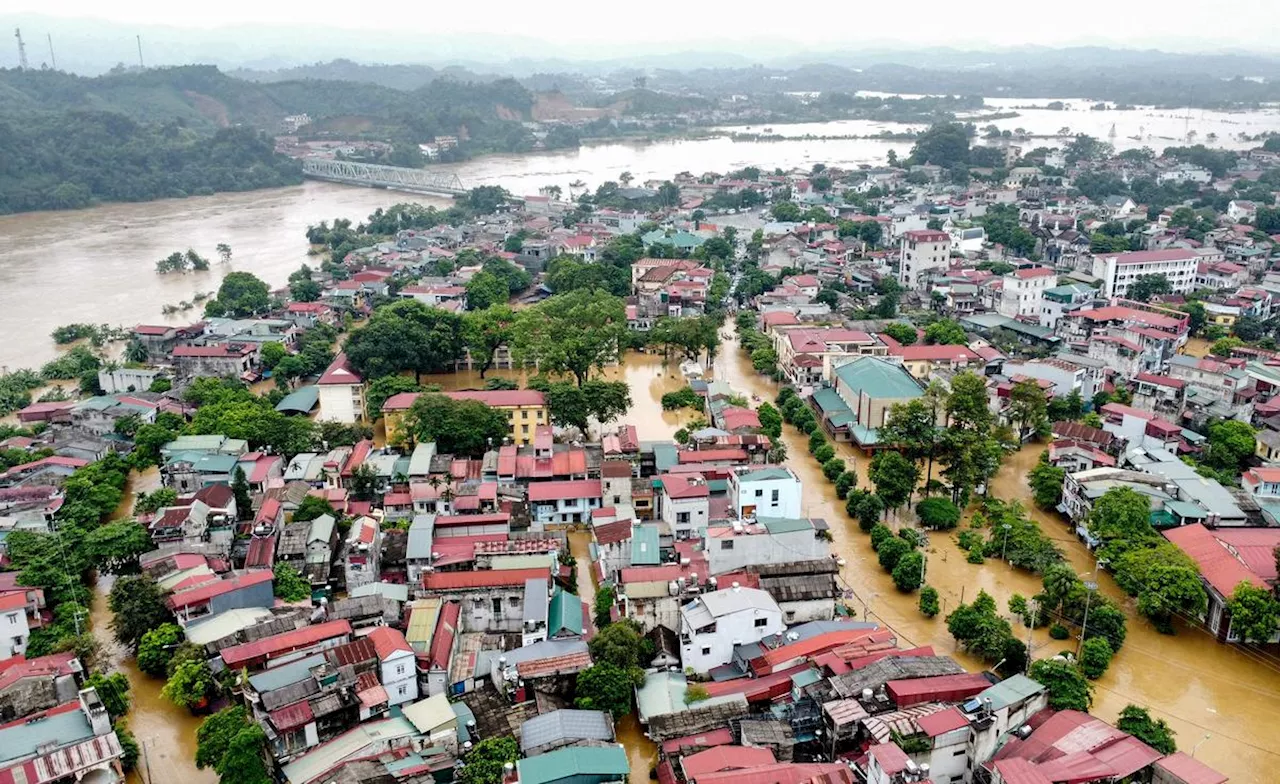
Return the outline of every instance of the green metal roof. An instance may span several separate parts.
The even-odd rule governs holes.
[[[813,525],[808,519],[782,518],[772,518],[760,517],[757,521],[765,527],[770,534],[781,534],[794,532],[804,530],[813,530]]]
[[[660,565],[659,531],[656,525],[640,525],[633,528],[631,543],[631,566],[643,566]]]
[[[835,427],[842,427],[849,424],[853,419],[852,411],[844,401],[834,389],[829,387],[816,390],[813,394],[814,401],[819,406],[829,422]]]
[[[855,393],[862,393],[872,398],[889,399],[913,398],[924,396],[921,387],[903,367],[874,357],[863,356],[837,368],[836,375]]]
[[[655,468],[658,473],[665,473],[672,467],[678,463],[678,459],[677,450],[675,444],[670,442],[664,442],[653,444],[653,452],[655,460]]]
[[[1208,512],[1196,504],[1187,501],[1175,500],[1165,501],[1165,508],[1171,512],[1183,518],[1203,519],[1208,517]]]
[[[576,595],[566,592],[558,586],[550,601],[548,623],[548,634],[554,635],[565,630],[581,636],[584,629],[582,600]]]
[[[754,471],[742,473],[738,477],[739,484],[752,481],[764,481],[773,480],[790,479],[791,475],[787,470],[776,467],[770,467]]]
[[[1045,690],[1044,686],[1028,677],[1018,674],[998,683],[993,685],[976,696],[980,699],[991,699],[991,709],[998,710]]]
[[[620,745],[612,745],[600,747],[572,747],[560,749],[536,756],[522,759],[517,762],[519,781],[523,784],[545,784],[578,776],[597,776],[610,779],[626,778],[630,770],[626,752]]]
[[[316,407],[318,400],[318,386],[309,385],[301,387],[287,395],[276,405],[275,410],[284,413],[306,414]]]

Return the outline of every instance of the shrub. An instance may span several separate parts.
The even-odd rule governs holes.
[[[836,482],[841,475],[845,473],[846,466],[845,461],[839,458],[833,457],[822,464],[822,471],[825,478],[831,482]]]
[[[835,449],[829,444],[825,443],[813,452],[813,457],[817,460],[819,464],[824,464],[835,457]]]
[[[882,524],[877,524],[870,529],[870,539],[873,550],[878,551],[883,542],[893,538],[892,530]]]
[[[1092,637],[1084,641],[1079,664],[1080,668],[1087,678],[1095,680],[1101,677],[1109,667],[1113,654],[1110,643],[1103,637]]]
[[[937,590],[931,586],[926,585],[921,589],[920,593],[918,606],[921,613],[930,619],[934,617],[940,612],[939,596]]]
[[[984,563],[985,559],[983,555],[982,548],[979,546],[975,546],[969,550],[968,554],[966,559],[968,563],[980,565]]]
[[[916,505],[916,511],[922,525],[935,530],[949,530],[955,528],[961,517],[961,511],[958,506],[945,497],[931,497],[923,500]]]
[[[847,499],[850,490],[855,489],[857,482],[857,476],[854,471],[846,470],[836,479],[835,486],[837,497],[842,500]],[[852,517],[856,517],[856,508],[851,512],[846,506],[846,510]]]
[[[910,592],[919,588],[923,581],[924,555],[918,551],[910,551],[900,557],[892,571],[892,578],[896,587],[902,592]]]
[[[884,570],[892,572],[904,555],[912,551],[911,545],[898,537],[891,537],[882,542],[877,552],[879,564]]]
[[[960,548],[967,551],[977,549],[981,550],[985,544],[985,538],[980,531],[969,529],[959,533],[957,537],[957,543]]]
[[[1057,640],[1065,640],[1071,635],[1067,627],[1059,623],[1051,625],[1048,633],[1051,638]]]
[[[816,454],[817,450],[824,446],[828,442],[824,434],[820,432],[811,433],[808,443],[808,451],[812,454]]]

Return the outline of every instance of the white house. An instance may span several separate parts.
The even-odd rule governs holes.
[[[26,611],[26,595],[21,591],[13,591],[0,596],[0,662],[24,654],[29,640],[29,629]]]
[[[1002,278],[1002,286],[996,311],[1009,318],[1017,318],[1021,316],[1031,317],[1039,321],[1043,307],[1043,295],[1046,290],[1056,285],[1057,274],[1052,268],[1036,266],[1027,266],[1015,270]]]
[[[1100,254],[1094,257],[1092,272],[1093,276],[1102,280],[1102,295],[1107,298],[1127,296],[1129,286],[1140,278],[1149,275],[1164,275],[1169,282],[1173,293],[1185,293],[1194,287],[1199,258],[1194,251],[1186,249],[1168,249],[1162,250],[1129,252],[1114,254]]]
[[[785,629],[782,611],[770,594],[762,590],[735,586],[707,593],[680,607],[680,624],[681,658],[684,666],[700,674],[732,661],[734,646],[761,641],[766,636],[782,633]]]
[[[683,540],[697,537],[707,525],[709,518],[709,489],[705,478],[700,474],[668,474],[660,476],[661,490],[659,498],[659,519],[666,523],[677,539]]]
[[[830,558],[830,549],[824,534],[826,526],[809,519],[760,517],[757,521],[734,521],[728,525],[715,525],[707,528],[703,545],[711,576],[737,571],[746,567],[820,560]]]
[[[380,576],[380,554],[382,546],[382,536],[378,521],[372,517],[364,516],[353,522],[348,535],[344,565],[344,569],[347,591],[376,582]]]
[[[528,498],[533,520],[532,530],[542,531],[547,524],[565,524],[589,521],[591,510],[601,507],[602,484],[600,479],[569,480],[534,482],[528,486]]]
[[[380,665],[380,679],[391,706],[416,700],[419,696],[417,673],[414,652],[401,631],[381,625],[367,635],[375,647]]]
[[[366,419],[363,380],[350,366],[345,353],[340,353],[321,376],[318,382],[320,411],[318,416],[320,420],[352,423]]]
[[[728,476],[728,497],[732,505],[731,511],[736,518],[766,517],[795,518],[801,517],[801,501],[802,483],[796,474],[785,466],[778,465],[759,468],[738,468]]]
[[[1246,200],[1231,200],[1227,206],[1226,214],[1232,220],[1238,223],[1255,219],[1257,213],[1257,204],[1252,201]]]
[[[899,281],[908,290],[917,290],[929,277],[928,272],[944,269],[949,265],[950,256],[951,238],[946,232],[925,229],[906,231],[901,235]]]

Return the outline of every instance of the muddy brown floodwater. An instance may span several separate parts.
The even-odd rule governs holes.
[[[1204,631],[1180,624],[1176,636],[1161,635],[1135,612],[1133,603],[1105,573],[1097,578],[1103,592],[1120,602],[1128,617],[1128,637],[1104,677],[1097,681],[1092,713],[1113,722],[1128,703],[1147,707],[1155,717],[1165,719],[1177,733],[1178,746],[1188,753],[1199,744],[1196,757],[1229,776],[1236,784],[1272,782],[1279,758],[1276,710],[1280,703],[1280,660],[1269,653],[1219,644]],[[982,663],[957,650],[942,618],[958,603],[984,590],[996,598],[1003,611],[1014,592],[1030,597],[1042,587],[1033,575],[994,560],[982,565],[969,565],[950,535],[933,534],[927,555],[927,582],[939,590],[944,612],[931,621],[917,610],[918,595],[897,592],[889,575],[880,569],[867,540],[848,518],[834,491],[807,452],[807,439],[788,426],[783,437],[791,457],[787,462],[805,483],[806,515],[827,519],[832,529],[835,550],[846,562],[842,577],[858,598],[850,603],[860,615],[864,612],[893,628],[904,643],[933,646],[971,669],[981,669]],[[1033,443],[1008,458],[991,486],[994,497],[1022,502],[1082,576],[1095,570],[1093,555],[1070,533],[1062,517],[1035,509],[1026,477],[1044,447]],[[778,390],[775,383],[757,374],[734,342],[724,345],[714,365],[715,377],[742,391],[772,400]],[[1041,658],[1072,646],[1068,641],[1052,641],[1043,628],[1032,635],[1032,657]],[[866,486],[866,455],[846,444],[838,449],[845,461],[854,460],[861,486]],[[899,522],[910,523],[905,512]]]

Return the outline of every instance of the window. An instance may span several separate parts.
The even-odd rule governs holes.
[[[732,550],[734,547],[734,542],[731,540],[723,540],[720,542],[721,550]]]
[[[780,495],[780,491],[777,489],[773,489],[771,492],[771,503],[776,504],[779,502]]]
[[[405,665],[401,664],[397,665],[396,672],[397,675],[403,675],[405,671]]]
[[[8,613],[6,616],[6,621],[11,624],[16,624],[18,620],[18,613]]]
[[[502,601],[501,597],[496,597],[492,599],[492,610],[494,614],[500,614],[502,611]]]
[[[402,684],[398,688],[398,692],[399,696],[405,696],[407,692],[407,686]]]
[[[526,410],[522,410],[521,413],[521,419],[523,420],[527,420],[528,418],[528,413],[530,413]]]
[[[676,520],[677,524],[688,524],[690,521],[690,512],[678,512],[676,515]]]
[[[709,656],[711,653],[711,648],[707,647],[703,647],[701,652],[703,656]]]
[[[763,489],[759,488],[758,487],[755,491],[755,497],[758,498],[762,498],[763,496]]]
[[[483,598],[479,597],[473,598],[473,607],[478,611],[483,605]]]
[[[754,628],[763,628],[767,626],[767,618],[757,618],[754,622]]]

